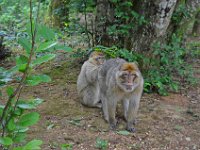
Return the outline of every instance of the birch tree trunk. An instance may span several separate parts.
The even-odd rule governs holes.
[[[157,41],[165,42],[170,34],[174,33],[176,29],[172,24],[173,24],[172,20],[172,16],[181,1],[182,0],[142,0],[144,1],[133,0],[134,5],[133,10],[142,15],[148,20],[148,23],[139,27],[138,29],[130,32],[130,36],[125,38],[124,48],[137,51],[147,51],[151,49],[151,44]],[[118,38],[108,35],[108,26],[112,24],[115,20],[115,16],[114,11],[115,8],[109,0],[97,0],[96,26],[96,43],[101,44],[105,46],[110,46],[120,42]],[[184,3],[186,7],[190,12],[194,12],[199,9],[200,0],[185,0]],[[179,24],[181,25],[176,28],[178,28],[183,24]],[[180,20],[183,21],[185,20]]]
[[[138,31],[134,33],[131,39],[132,46],[131,44],[131,49],[137,51],[143,51],[150,50],[151,46],[151,44],[155,42],[156,41],[165,41],[165,40],[167,36],[167,30],[169,26],[173,12],[174,12],[176,4],[177,4],[177,0],[147,0],[143,1],[139,1],[136,6],[136,11],[148,18],[149,22],[148,24],[144,26]]]

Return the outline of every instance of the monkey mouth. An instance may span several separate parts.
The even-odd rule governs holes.
[[[123,85],[128,87],[132,87],[134,85],[131,83],[123,83]]]
[[[132,85],[127,85],[126,88],[128,90],[132,90]]]
[[[129,83],[123,83],[124,86],[126,90],[132,90],[133,84]]]

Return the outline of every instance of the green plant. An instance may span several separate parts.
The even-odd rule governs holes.
[[[96,148],[103,149],[101,150],[106,150],[108,146],[108,141],[98,138],[96,140]]]
[[[146,84],[147,82],[146,88],[150,90],[158,90],[159,93],[163,95],[167,95],[168,91],[177,91],[179,88],[182,81],[190,82],[191,77],[193,80],[193,73],[191,65],[187,64],[185,60],[185,56],[187,55],[187,50],[181,46],[181,39],[179,38],[174,34],[170,43],[168,44],[163,44],[157,43],[153,45],[153,56],[154,60],[151,61],[151,67],[146,74],[148,78],[147,77]]]
[[[21,99],[20,96],[24,85],[29,86],[35,86],[41,83],[45,82],[49,82],[52,80],[49,76],[42,74],[35,74],[35,68],[39,65],[49,61],[53,59],[56,55],[51,52],[62,49],[70,52],[71,48],[62,46],[57,44],[56,40],[56,35],[52,29],[50,29],[43,25],[37,24],[38,17],[34,23],[33,19],[32,6],[32,1],[30,0],[30,25],[28,25],[26,31],[27,37],[19,37],[18,41],[24,51],[23,54],[16,57],[16,66],[8,70],[0,67],[0,88],[6,89],[8,99],[5,105],[0,105],[0,127],[1,133],[0,142],[0,146],[5,149],[24,150],[33,150],[40,149],[40,146],[43,142],[39,140],[33,140],[25,144],[26,133],[29,129],[29,127],[37,123],[39,119],[40,115],[36,112],[32,112],[38,105],[42,103],[42,100],[38,98],[34,99]],[[9,86],[9,83],[13,80],[18,84],[15,86]],[[40,2],[38,5],[38,11],[40,8]],[[4,100],[6,97],[1,95]],[[16,145],[21,142],[20,146]]]
[[[134,8],[134,2],[131,0],[124,1],[120,0],[111,0],[111,6],[114,7],[114,17],[115,15],[114,21],[113,23],[108,25],[108,29],[107,33],[111,36],[116,37],[114,38],[120,39],[121,42],[117,44],[119,45],[116,46],[124,47],[124,45],[131,36],[133,31],[139,30],[138,29],[139,27],[146,24],[147,22],[147,21],[144,16],[135,11],[134,12],[133,6]]]
[[[189,10],[187,9],[185,4],[183,3],[181,4],[180,4],[173,14],[172,17],[172,21],[176,24],[180,23],[183,18],[187,18],[191,17],[190,14]]]
[[[182,43],[181,38],[178,37],[174,34],[170,43],[168,44],[155,43],[152,47],[153,51],[151,55],[145,56],[145,54],[142,54],[131,51],[129,51],[125,49],[121,49],[115,46],[111,47],[98,46],[93,49],[97,51],[102,51],[106,54],[108,58],[114,58],[118,57],[123,58],[130,62],[138,62],[139,66],[141,70],[145,80],[144,87],[144,91],[148,93],[155,92],[157,92],[162,95],[167,95],[169,91],[173,91],[177,92],[179,89],[181,82],[187,82],[191,84],[195,83],[196,81],[193,77],[193,73],[192,66],[187,63],[185,59],[185,58],[188,54],[188,50],[182,47]]]
[[[61,144],[61,150],[72,150],[73,149],[73,145],[71,144]]]

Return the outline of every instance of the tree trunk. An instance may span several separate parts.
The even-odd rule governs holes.
[[[55,27],[64,28],[66,22],[70,21],[68,20],[69,16],[69,6],[70,0],[51,0],[51,2],[49,8],[50,8],[49,15],[51,19],[52,25]]]
[[[150,49],[150,47],[153,42],[159,40],[164,40],[166,36],[166,32],[169,26],[173,12],[177,3],[177,0],[146,0],[140,1],[134,0],[133,3],[133,10],[141,15],[143,15],[148,21],[148,23],[139,27],[137,30],[134,30],[130,31],[129,36],[127,36],[123,39],[125,48],[130,49],[137,51],[151,50]],[[120,39],[115,37],[111,37],[107,34],[108,28],[109,25],[113,24],[113,23],[115,19],[114,14],[114,8],[112,4],[109,0],[97,0],[97,5],[96,26],[96,36],[97,42],[106,46],[109,46],[117,43],[121,41],[116,41],[116,39]]]
[[[140,31],[135,32],[137,33],[133,33],[132,43],[132,49],[138,51],[143,51],[150,50],[151,46],[151,44],[155,42],[156,41],[165,41],[167,36],[167,30],[169,26],[171,19],[173,13],[176,5],[177,4],[177,0],[152,0],[147,2],[147,1],[141,2],[143,1],[138,2],[136,10],[146,17],[149,21],[149,23],[141,28]],[[141,7],[142,5],[142,9]]]
[[[199,11],[196,16],[195,18],[195,22],[193,27],[193,31],[192,31],[194,35],[200,35],[200,11]]]
[[[108,34],[108,26],[114,22],[114,8],[110,2],[108,1],[110,0],[97,0],[97,11],[95,21],[95,37],[97,46],[99,44],[106,46],[110,46],[113,40]]]

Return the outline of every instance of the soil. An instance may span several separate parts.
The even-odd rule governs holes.
[[[141,101],[137,122],[135,126],[137,132],[126,135],[120,135],[117,131],[123,131],[125,127],[125,122],[123,119],[120,104],[117,113],[117,118],[119,123],[116,131],[110,131],[107,123],[103,119],[101,109],[95,108],[89,108],[80,104],[76,89],[76,82],[81,66],[82,65],[62,55],[61,55],[54,61],[45,66],[41,66],[36,70],[51,76],[52,82],[39,85],[35,87],[25,87],[22,94],[21,94],[23,98],[39,97],[45,100],[37,109],[41,116],[40,122],[29,130],[29,139],[39,139],[43,140],[42,150],[60,150],[62,144],[72,144],[74,150],[93,150],[97,149],[97,139],[101,139],[108,142],[107,149],[112,150],[167,150],[196,150],[200,149],[200,86],[191,87],[187,90],[183,90],[182,93],[173,93],[168,96],[163,97],[156,94],[143,94]],[[196,78],[200,78],[200,74],[196,74]]]

